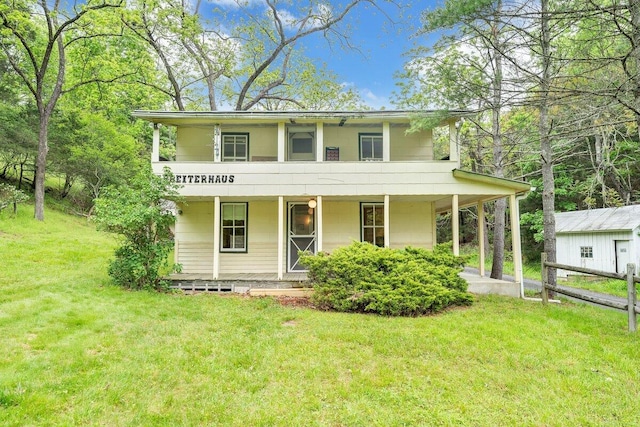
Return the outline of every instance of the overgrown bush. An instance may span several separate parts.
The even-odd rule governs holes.
[[[397,316],[413,316],[438,312],[453,305],[471,305],[473,298],[467,291],[467,282],[458,276],[465,259],[453,255],[447,245],[437,245],[433,251],[410,247],[401,250],[377,247],[368,243],[355,242],[348,246],[337,249],[330,254],[324,253],[313,255],[306,253],[301,255],[301,261],[309,270],[308,276],[314,288],[312,299],[315,304],[322,309],[350,312],[366,312]]]
[[[168,255],[172,251],[174,243],[170,227],[175,221],[174,214],[168,209],[167,198],[176,198],[178,186],[174,182],[171,173],[167,170],[162,178],[149,172],[141,174],[135,179],[130,187],[107,187],[95,202],[96,221],[100,229],[119,234],[122,238],[122,243],[115,253],[115,259],[110,263],[108,272],[115,284],[132,289],[147,289],[164,290],[168,286],[162,275],[162,271],[171,270],[168,261]]]

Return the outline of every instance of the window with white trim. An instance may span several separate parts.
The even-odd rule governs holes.
[[[247,252],[247,227],[248,207],[248,203],[221,203],[221,244],[220,248],[221,252]]]
[[[222,134],[222,161],[227,162],[244,162],[248,161],[248,144],[249,134]]]
[[[310,128],[290,127],[288,133],[288,160],[293,161],[311,161],[315,160],[315,133],[314,128],[308,127]]]
[[[382,134],[359,134],[360,156],[360,161],[383,161],[383,139]]]
[[[384,247],[384,203],[361,203],[361,234],[363,242],[368,242],[380,247]]]
[[[593,258],[593,247],[591,246],[584,246],[580,247],[580,257],[584,259],[585,258]]]

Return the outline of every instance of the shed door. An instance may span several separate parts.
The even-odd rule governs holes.
[[[615,240],[616,260],[616,272],[618,273],[625,274],[627,265],[630,261],[629,246],[629,240]]]

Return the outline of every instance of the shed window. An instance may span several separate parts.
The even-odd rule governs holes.
[[[584,247],[580,247],[580,254],[581,258],[593,258],[593,247],[591,246],[582,246]]]

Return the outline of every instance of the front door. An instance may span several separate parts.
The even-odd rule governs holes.
[[[307,203],[292,202],[288,204],[288,252],[287,263],[289,272],[298,271],[306,271],[305,267],[299,263],[299,251],[307,251],[316,254],[315,208],[310,208]]]
[[[615,240],[616,260],[616,272],[618,273],[625,274],[626,272],[627,265],[630,261],[629,246],[629,240]]]

